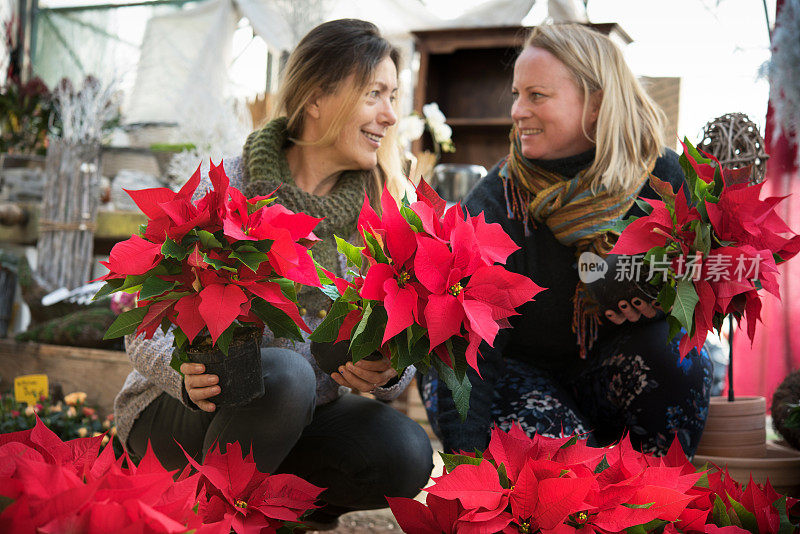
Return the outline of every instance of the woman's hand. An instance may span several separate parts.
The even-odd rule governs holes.
[[[637,297],[631,299],[630,303],[626,300],[620,300],[618,303],[618,310],[607,309],[604,313],[605,317],[614,324],[619,325],[627,321],[636,322],[643,316],[647,318],[653,318],[661,308],[660,304],[655,299],[649,303]]]
[[[202,410],[208,412],[214,412],[216,408],[215,404],[207,400],[205,400],[220,393],[220,388],[217,384],[219,379],[217,375],[209,374],[205,374],[205,368],[203,364],[193,363],[184,363],[179,367],[184,376],[184,384],[190,399]]]
[[[390,361],[386,356],[380,359],[371,361],[363,359],[354,364],[351,361],[339,367],[339,372],[331,374],[332,379],[340,385],[352,388],[364,393],[371,392],[376,388],[384,385],[397,375],[396,371],[390,366]]]

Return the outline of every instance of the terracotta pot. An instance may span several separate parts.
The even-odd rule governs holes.
[[[727,468],[732,478],[741,483],[748,483],[751,475],[755,482],[764,484],[768,478],[770,483],[778,492],[789,495],[800,496],[800,451],[769,441],[765,446],[766,452],[763,457],[751,458],[706,455],[696,454],[692,461],[693,465],[700,467],[707,463],[712,463],[722,468]]]
[[[696,452],[697,456],[708,456],[730,458],[742,457],[747,458],[762,458],[767,455],[766,438],[766,399],[762,397],[739,397],[730,403],[726,397],[720,396],[711,398],[708,417],[705,428]]]
[[[254,399],[263,396],[265,392],[262,372],[260,346],[261,338],[260,332],[252,331],[237,337],[233,337],[226,357],[217,347],[212,350],[202,349],[190,345],[187,350],[187,355],[192,362],[201,363],[205,365],[207,373],[217,375],[219,379],[220,393],[208,399],[219,407],[232,407],[245,405]]]

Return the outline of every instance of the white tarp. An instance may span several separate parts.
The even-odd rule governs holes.
[[[148,22],[142,45],[136,80],[126,114],[126,122],[177,122],[181,110],[197,104],[191,101],[198,98],[221,101],[227,81],[227,71],[231,54],[232,38],[238,18],[232,0],[212,0],[192,9],[152,18]]]
[[[579,0],[492,0],[481,4],[460,16],[447,22],[448,27],[480,27],[503,26],[536,25],[546,20],[551,20],[555,22],[586,22],[587,18],[583,3]]]

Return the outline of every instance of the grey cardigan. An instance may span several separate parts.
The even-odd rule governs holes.
[[[180,375],[169,365],[172,352],[172,333],[163,334],[159,328],[151,340],[130,335],[125,338],[126,351],[134,369],[128,376],[121,391],[115,398],[114,411],[118,436],[122,444],[127,448],[127,438],[136,419],[149,404],[164,392],[179,400],[188,408],[198,410],[197,406],[189,399]],[[316,406],[326,404],[349,392],[349,388],[339,386],[331,377],[320,370],[310,352],[310,342],[296,342],[282,338],[276,338],[267,328],[261,347],[284,347],[298,352],[310,362],[316,374]],[[415,373],[415,368],[411,365],[393,386],[386,388],[377,388],[374,394],[377,399],[387,401],[396,398],[409,384]],[[243,185],[243,165],[241,156],[224,160],[224,169],[230,180],[230,185],[241,190]],[[211,186],[209,175],[205,172],[193,199],[198,200]],[[323,320],[318,317],[318,310],[309,310],[304,320],[312,330]]]

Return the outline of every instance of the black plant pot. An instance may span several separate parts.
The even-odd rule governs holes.
[[[242,406],[259,397],[263,396],[265,392],[262,372],[260,346],[261,338],[260,332],[254,331],[240,337],[234,337],[229,347],[227,357],[217,347],[210,351],[206,348],[188,346],[187,355],[192,362],[201,363],[205,366],[206,373],[217,375],[219,379],[220,393],[208,399],[219,407],[231,407]]]
[[[648,304],[658,296],[658,289],[646,282],[647,270],[642,268],[640,280],[616,280],[617,266],[620,255],[610,254],[605,259],[607,267],[606,276],[586,285],[586,289],[600,307],[602,312],[609,309],[618,313],[618,304],[620,300],[626,300],[629,304],[635,298],[639,298]]]
[[[311,342],[311,352],[315,359],[320,369],[328,375],[337,372],[339,367],[352,360],[349,350],[349,341],[341,341],[335,344],[329,342],[323,343]],[[380,360],[383,356],[379,353],[375,352],[363,359],[373,361]]]

